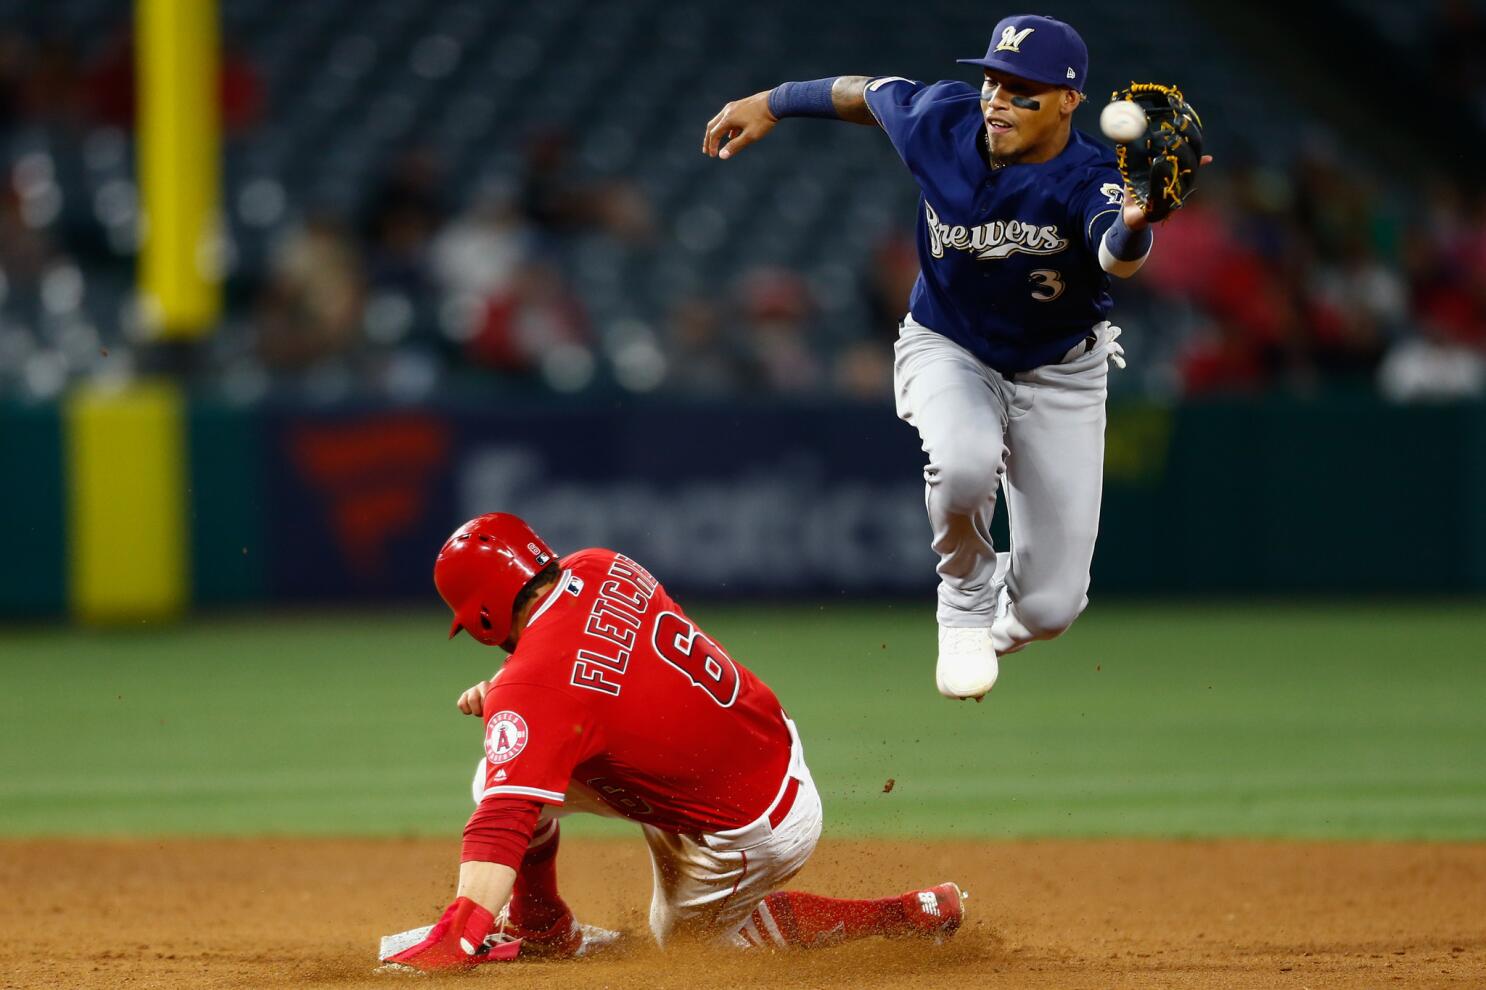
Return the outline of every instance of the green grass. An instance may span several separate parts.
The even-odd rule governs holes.
[[[954,836],[1097,835],[1486,839],[1486,610],[1478,604],[1326,606],[1135,604],[1104,600],[1065,637],[1004,660],[999,686],[983,705],[942,701],[933,690],[934,627],[928,606],[701,607],[693,611],[707,629],[770,682],[800,724],[812,769],[825,799],[828,834]],[[492,669],[499,654],[463,640],[445,644],[439,612],[409,614],[356,613],[203,619],[182,626],[94,632],[62,629],[0,630],[0,834],[456,834],[469,810],[468,782],[480,752],[479,726],[452,707],[459,691]],[[599,833],[616,827],[596,822],[579,829]]]

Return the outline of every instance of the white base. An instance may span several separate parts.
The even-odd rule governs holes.
[[[398,933],[382,936],[379,944],[378,961],[384,963],[391,957],[422,942],[432,930],[432,924]],[[401,969],[407,967],[395,967]]]
[[[432,930],[432,924],[421,927],[383,936],[379,940],[378,960],[381,965],[376,972],[420,972],[414,968],[386,961],[391,957],[422,942]],[[580,924],[584,939],[573,958],[581,958],[612,951],[623,947],[625,939],[623,933],[587,924]],[[487,937],[487,943],[504,939],[509,942],[508,936],[497,933]]]

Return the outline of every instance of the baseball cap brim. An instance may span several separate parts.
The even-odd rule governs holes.
[[[957,63],[996,69],[1015,77],[1056,87],[1072,88],[1071,83],[1068,79],[1047,78],[1039,75],[1030,75],[1002,61],[982,57],[971,59],[957,59]]]

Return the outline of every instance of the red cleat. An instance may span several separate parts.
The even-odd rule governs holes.
[[[622,933],[581,923],[569,912],[546,930],[539,932],[530,931],[507,921],[502,930],[504,936],[520,940],[523,955],[544,958],[581,958],[614,949],[623,938]]]
[[[965,910],[964,903],[968,896],[954,882],[945,882],[930,888],[909,892],[900,896],[904,907],[906,930],[900,935],[931,939],[937,943],[945,940],[952,936],[963,924]]]

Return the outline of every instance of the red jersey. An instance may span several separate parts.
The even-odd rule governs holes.
[[[648,571],[620,553],[588,548],[561,559],[562,574],[554,589],[536,606],[514,652],[494,679],[485,699],[485,798],[498,795],[561,805],[570,779],[585,785],[622,816],[671,832],[717,832],[745,826],[764,814],[778,795],[791,761],[791,734],[777,698],[768,687],[693,624]]]

